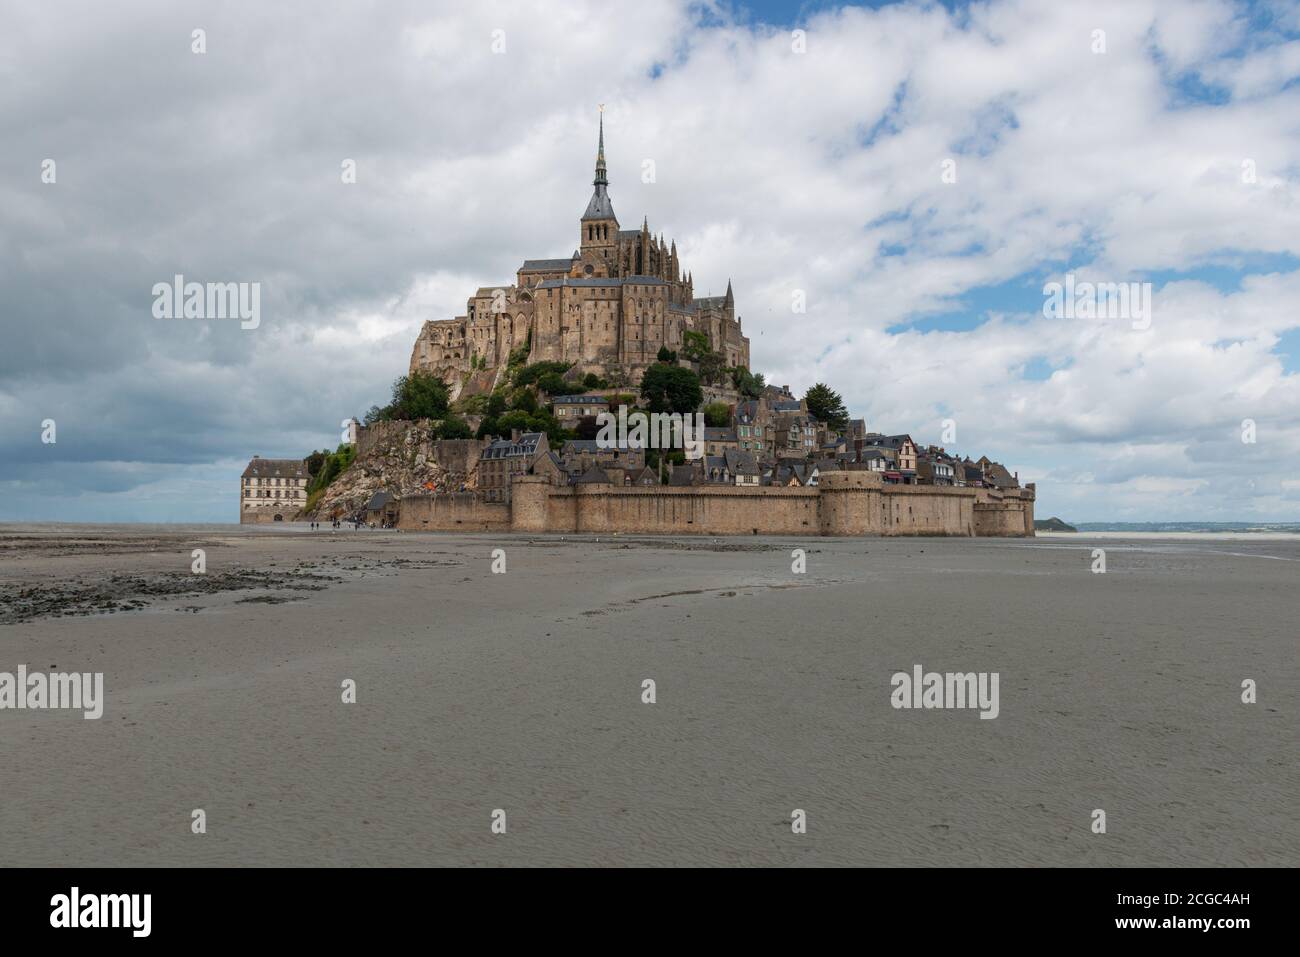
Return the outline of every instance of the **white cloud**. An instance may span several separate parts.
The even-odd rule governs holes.
[[[758,369],[799,389],[826,380],[873,426],[936,440],[941,418],[956,417],[961,451],[991,453],[1039,484],[1040,509],[1081,520],[1111,517],[1300,517],[1290,466],[1300,451],[1300,386],[1271,349],[1296,326],[1300,273],[1248,277],[1235,292],[1194,281],[1158,282],[1152,329],[1137,333],[1122,323],[1045,320],[1033,303],[1040,284],[1066,270],[1114,282],[1257,254],[1300,256],[1300,132],[1281,119],[1300,113],[1296,45],[1250,34],[1240,8],[1225,2],[1024,3],[983,3],[953,16],[937,5],[823,11],[806,20],[807,53],[792,53],[788,30],[733,22],[720,7],[706,28],[688,3],[345,7],[235,5],[204,11],[210,53],[190,54],[191,9],[84,4],[76,17],[9,9],[0,63],[0,134],[11,147],[0,169],[0,281],[12,294],[4,332],[31,345],[0,362],[0,416],[9,457],[40,464],[30,425],[55,408],[70,424],[62,461],[98,462],[126,454],[193,465],[333,444],[339,418],[383,399],[423,319],[456,316],[475,287],[508,280],[521,259],[569,254],[590,188],[596,102],[605,102],[612,199],[626,227],[648,220],[676,242],[702,296],[733,282]],[[270,316],[255,336],[150,325],[140,291],[173,273],[264,282]],[[982,301],[977,290],[1015,280],[1027,293],[969,332],[888,332],[895,325]],[[1174,85],[1193,75],[1232,92],[1226,104],[1195,102]],[[59,185],[42,187],[36,173],[42,157],[59,158]],[[1259,442],[1244,448],[1237,435],[1243,417],[1259,421]],[[358,159],[357,185],[338,183],[342,158]],[[1036,360],[1056,369],[1047,380],[1022,378]],[[794,288],[808,292],[808,314],[790,313]],[[957,159],[958,183],[940,182],[943,159]],[[656,161],[657,182],[639,181],[644,158]],[[492,30],[504,29],[507,53],[491,53]],[[1107,53],[1090,51],[1096,28],[1106,29]],[[1244,159],[1255,162],[1257,182],[1242,182]]]

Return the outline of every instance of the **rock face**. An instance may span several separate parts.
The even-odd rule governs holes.
[[[450,490],[471,489],[476,486],[478,458],[484,443],[478,440],[436,440],[432,438],[433,421],[429,420],[377,423],[359,430],[357,458],[327,489],[314,511],[304,514],[303,520],[328,520],[333,517],[349,518],[361,511],[376,492],[383,491],[398,496]]]

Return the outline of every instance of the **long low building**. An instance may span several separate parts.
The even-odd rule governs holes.
[[[887,484],[878,471],[834,471],[823,475],[816,486],[770,487],[715,485],[667,486],[629,486],[595,481],[561,486],[540,475],[515,475],[509,502],[488,502],[480,496],[409,496],[402,499],[398,527],[409,530],[544,533],[841,536],[962,536],[1033,537],[1035,485],[1011,489]]]

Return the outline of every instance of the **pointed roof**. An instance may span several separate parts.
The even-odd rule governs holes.
[[[612,484],[606,472],[598,466],[593,464],[588,470],[572,482],[574,484]]]
[[[608,183],[603,138],[603,110],[600,119],[600,128],[598,144],[598,150],[593,183],[594,191],[582,220],[599,220],[616,219],[607,191]]]

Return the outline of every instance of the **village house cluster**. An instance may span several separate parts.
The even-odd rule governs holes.
[[[516,475],[539,475],[556,485],[594,484],[651,486],[662,484],[673,486],[816,487],[824,474],[837,471],[880,472],[883,484],[919,485],[1008,489],[1019,487],[1018,475],[988,458],[963,458],[935,445],[920,446],[910,435],[869,432],[863,419],[850,419],[847,429],[836,431],[808,411],[806,400],[795,397],[786,386],[766,386],[758,399],[738,398],[732,406],[732,424],[726,427],[705,427],[702,457],[669,466],[661,458],[658,469],[648,466],[646,450],[623,443],[603,447],[594,439],[569,439],[553,449],[544,433],[524,433],[487,441],[481,453],[477,489],[487,501],[509,502],[511,483]],[[607,395],[590,393],[552,398],[557,418],[573,426],[611,412]]]

